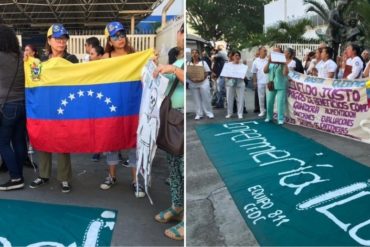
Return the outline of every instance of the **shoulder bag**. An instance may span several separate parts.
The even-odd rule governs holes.
[[[176,78],[173,84],[169,93],[162,102],[160,109],[160,125],[156,143],[159,148],[173,155],[179,156],[184,154],[184,113],[172,108],[171,102],[171,98],[179,82],[177,78]]]

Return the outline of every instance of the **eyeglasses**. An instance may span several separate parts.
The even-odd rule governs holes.
[[[66,37],[60,37],[58,38],[52,38],[58,43],[63,43],[68,41],[68,38]]]
[[[112,36],[110,36],[111,40],[116,41],[120,39],[121,37],[122,39],[126,37],[126,34],[124,33],[116,33],[116,35]]]

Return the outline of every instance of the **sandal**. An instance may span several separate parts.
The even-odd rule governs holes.
[[[166,229],[164,233],[166,237],[167,237],[174,240],[184,240],[184,223],[183,221],[178,224],[168,229]],[[180,233],[180,230],[182,230],[182,233]]]
[[[155,216],[155,220],[161,223],[166,223],[174,221],[181,221],[183,217],[183,210],[182,210],[179,212],[176,211],[171,207],[167,209],[163,211],[162,211],[158,214]],[[166,215],[170,215],[169,216],[165,217]]]

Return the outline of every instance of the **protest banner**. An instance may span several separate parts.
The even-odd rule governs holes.
[[[40,151],[62,153],[94,153],[132,148],[136,147],[137,131],[142,90],[141,79],[141,71],[153,53],[152,49],[125,56],[79,64],[73,64],[63,58],[54,58],[42,63],[30,57],[25,63],[27,118],[27,128],[31,143],[34,148]]]
[[[366,83],[369,79],[351,80],[326,79],[304,75],[296,72],[290,72],[289,76],[290,78],[287,96],[288,96],[288,101],[287,122],[291,124],[307,127],[350,138],[370,144],[370,119],[369,104]]]
[[[158,134],[160,122],[159,115],[160,106],[165,97],[165,93],[168,85],[168,79],[161,74],[157,78],[153,78],[153,73],[156,68],[156,66],[152,60],[150,60],[144,68],[142,80],[143,84],[143,93],[141,103],[139,126],[137,132],[137,175],[141,174],[144,179],[145,190],[152,205],[153,203],[147,189],[151,186],[151,170],[152,164],[157,148],[156,141]]]

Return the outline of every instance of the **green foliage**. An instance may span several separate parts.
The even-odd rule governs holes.
[[[203,38],[207,40],[218,39],[222,38],[235,48],[240,48],[242,44],[246,40],[263,31],[263,23],[264,5],[270,1],[266,0],[256,0],[252,1],[240,0],[187,0],[187,18],[188,22],[197,33]]]
[[[310,41],[316,43],[318,40],[311,40],[303,38],[303,36],[307,28],[308,27],[312,26],[311,22],[307,19],[303,19],[294,24],[285,22],[279,22],[277,26],[267,29],[266,33],[256,34],[243,44],[246,47],[251,47],[263,45],[271,45],[275,43],[284,43],[299,42],[306,43]]]

